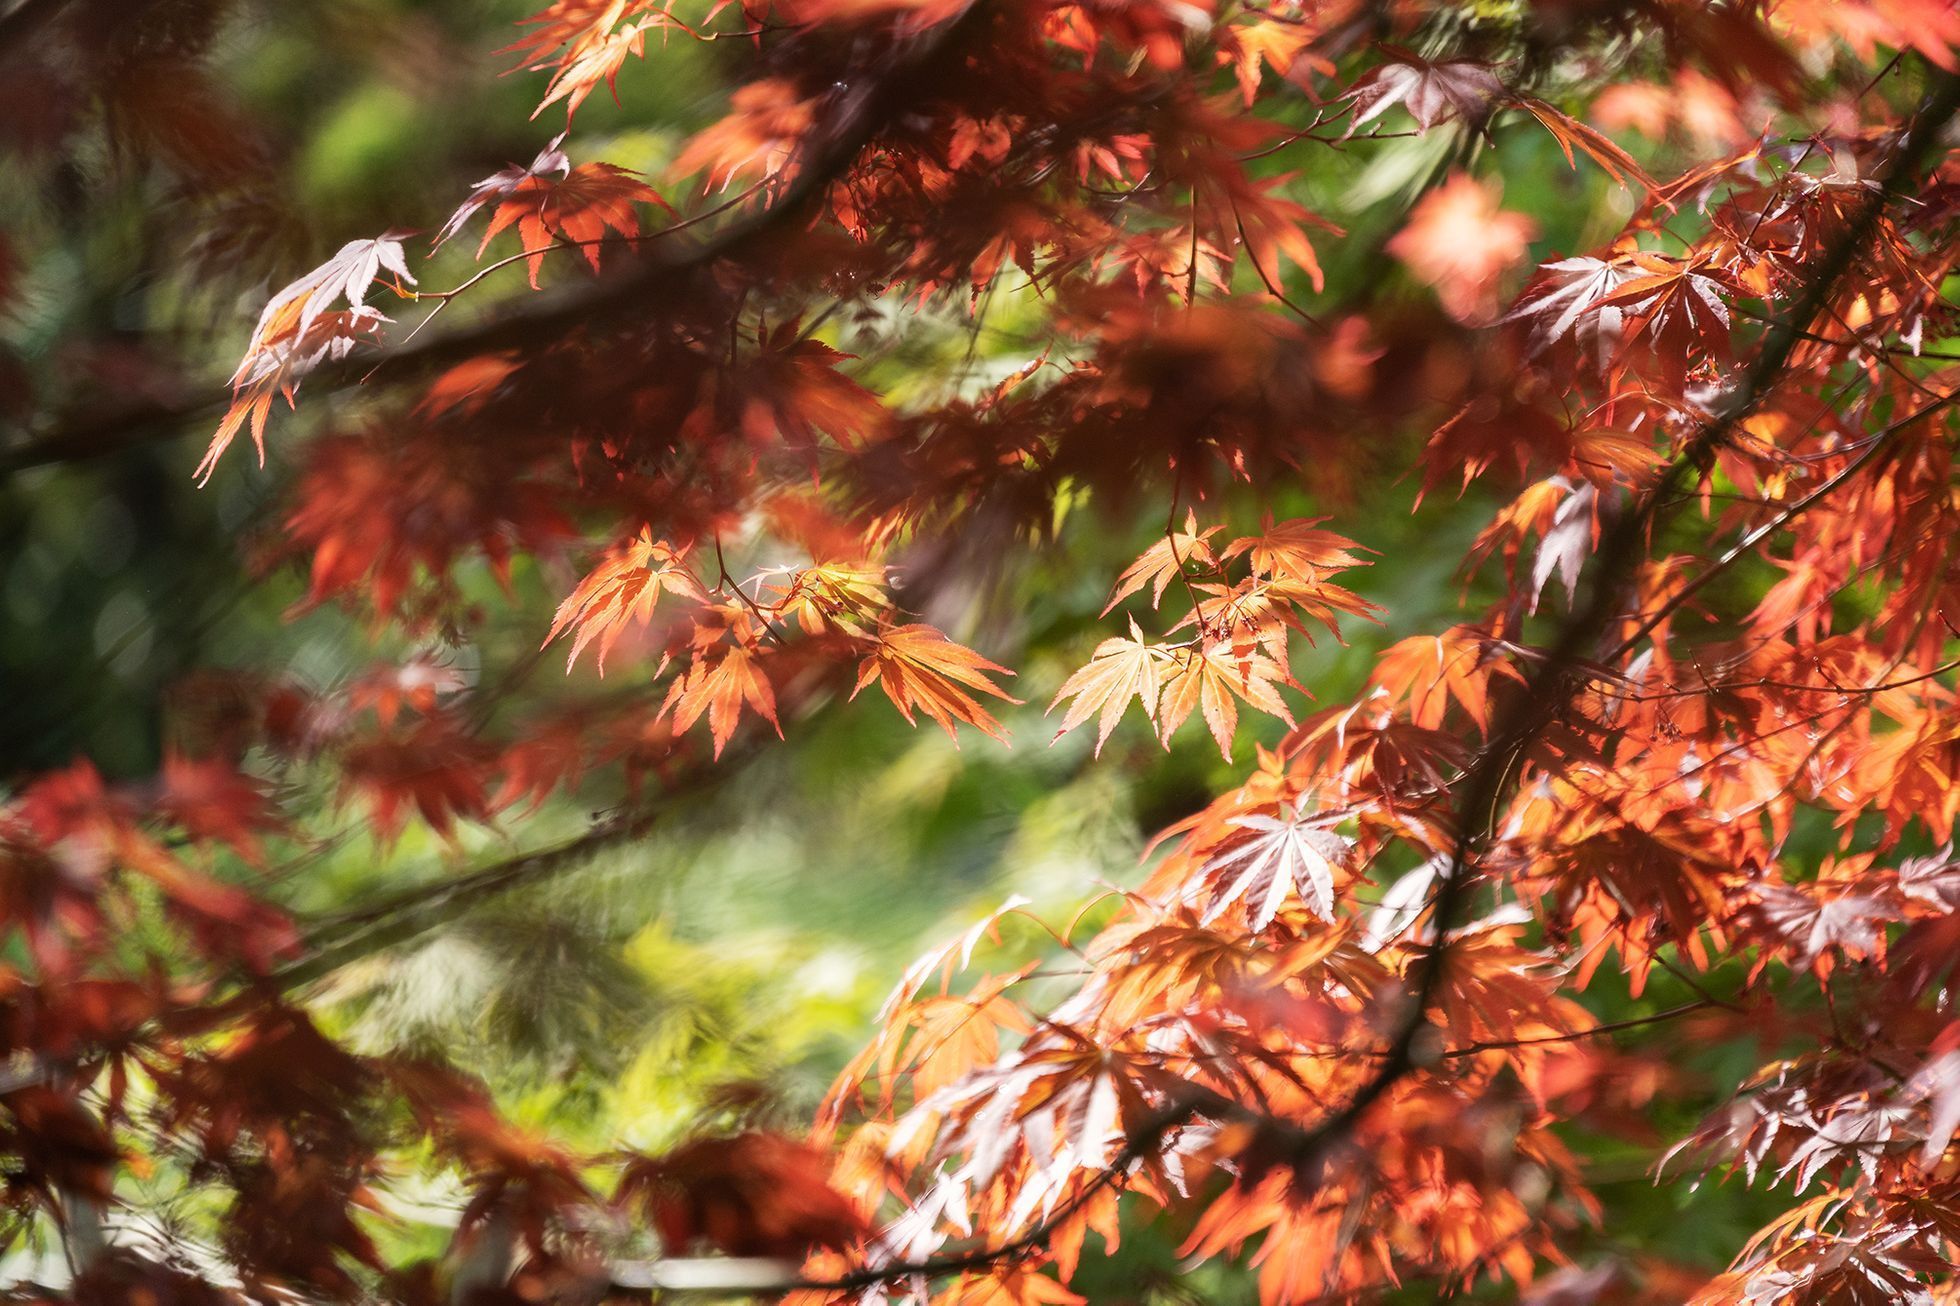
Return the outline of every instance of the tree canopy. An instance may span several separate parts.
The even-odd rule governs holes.
[[[0,1299],[42,1303],[593,1303],[677,1297],[985,1306],[1137,1302],[1960,1303],[1960,855],[1960,485],[1953,464],[1960,357],[1960,8],[1923,0],[557,0],[537,14],[468,3],[18,0],[0,11],[0,417],[0,1241]]]

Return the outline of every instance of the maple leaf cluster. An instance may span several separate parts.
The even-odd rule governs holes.
[[[196,478],[209,481],[242,431],[266,454],[275,400],[324,391],[325,429],[290,441],[294,483],[259,559],[305,570],[304,609],[338,603],[426,648],[326,688],[241,674],[150,784],[110,785],[87,762],[23,782],[0,809],[0,1144],[8,1215],[67,1240],[76,1280],[25,1301],[596,1301],[707,1282],[816,1302],[1067,1303],[1139,1220],[1160,1221],[1191,1259],[1245,1265],[1268,1306],[1503,1281],[1532,1301],[1960,1302],[1960,1022],[1951,985],[1960,938],[1960,657],[1951,281],[1960,258],[1960,21],[1938,0],[1363,5],[1051,0],[553,0],[509,49],[569,130],[471,189],[427,246],[402,232],[353,241],[265,302]],[[973,971],[1019,900],[909,969],[802,1139],[735,1113],[663,1150],[587,1153],[512,1122],[484,1086],[433,1058],[364,1055],[333,1031],[331,976],[423,927],[647,834],[655,815],[826,708],[875,688],[904,719],[1008,740],[1015,638],[946,614],[989,565],[1067,547],[1073,514],[1159,524],[1060,675],[1023,664],[1063,737],[1095,721],[1094,754],[1123,741],[1132,703],[1163,748],[1195,716],[1238,781],[1158,834],[1144,869],[1087,928],[1051,931],[1063,983],[1036,958]],[[272,846],[305,845],[304,800],[353,815],[381,850],[412,828],[464,848],[606,772],[629,798],[570,843],[510,855],[336,916],[282,911]],[[1623,1255],[1598,1233],[1609,1212],[1577,1134],[1650,1144],[1660,1175],[1734,1173],[1790,1201],[1719,1273]],[[653,178],[583,155],[574,117],[657,39],[730,40],[727,105]],[[1295,486],[1336,512],[1384,480],[1488,506],[1440,634],[1372,581],[1371,522],[1279,511]],[[165,1138],[217,1214],[202,1261],[99,1237],[148,1138]],[[879,366],[925,320],[988,328],[1004,299],[1036,326],[1010,370],[907,386]],[[1406,137],[1429,175],[1388,229],[1347,234],[1308,169]],[[442,1258],[396,1266],[374,1236],[393,1179],[413,1168],[464,1194]],[[434,650],[541,583],[558,606],[508,667],[468,668]],[[1604,197],[1583,226],[1506,210],[1502,163],[1521,155]],[[1670,1151],[1653,1135],[1699,1097],[1665,1038],[1757,1062]],[[1301,672],[1320,633],[1373,650],[1361,692],[1319,704]],[[446,310],[521,261],[530,287],[469,322]],[[476,271],[443,290],[430,262],[481,219]],[[565,648],[563,687],[527,691],[534,662]],[[385,294],[428,309],[404,332],[369,301]],[[1615,1019],[1657,986],[1691,997]],[[1677,73],[1694,100],[1654,98]]]

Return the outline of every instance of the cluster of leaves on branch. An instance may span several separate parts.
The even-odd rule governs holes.
[[[1960,255],[1960,14],[1942,0],[1518,0],[1514,3],[1148,0],[553,0],[509,48],[569,132],[469,191],[439,232],[357,238],[263,305],[198,478],[252,474],[229,446],[290,442],[297,470],[260,560],[306,571],[306,598],[438,645],[484,619],[457,578],[484,564],[508,590],[517,561],[555,585],[560,607],[533,642],[568,656],[568,689],[535,693],[534,658],[467,678],[433,652],[325,692],[234,676],[152,785],[108,786],[87,763],[23,783],[0,812],[2,1194],[18,1235],[65,1239],[76,1281],[21,1300],[575,1302],[686,1286],[713,1253],[777,1263],[751,1286],[801,1302],[1056,1303],[1142,1219],[1164,1222],[1194,1262],[1249,1263],[1270,1306],[1495,1282],[1529,1302],[1960,1302],[1960,1020],[1950,986],[1960,943],[1960,736],[1954,310],[1945,296]],[[1046,702],[1058,736],[1095,723],[1095,752],[1126,737],[1132,703],[1164,746],[1195,716],[1242,781],[1159,834],[1148,869],[1089,930],[1055,921],[1050,961],[984,968],[992,917],[910,970],[804,1140],[739,1112],[668,1153],[586,1155],[508,1122],[483,1086],[433,1059],[357,1054],[312,1003],[336,968],[412,934],[412,913],[519,888],[648,829],[662,807],[834,701],[876,689],[906,718],[1007,740],[1013,685]],[[1622,1134],[1687,1080],[1668,1048],[1752,1047],[1762,1064],[1659,1164],[1663,1176],[1775,1187],[1788,1208],[1715,1275],[1614,1251],[1575,1134]],[[296,920],[254,879],[308,797],[351,811],[380,835],[501,826],[602,772],[633,796],[569,846],[517,853],[335,919]],[[1337,509],[1390,480],[1410,502],[1462,494],[1487,507],[1453,625],[1388,642],[1357,698],[1321,702],[1294,672],[1307,647],[1396,619],[1394,595],[1370,590],[1369,522],[1272,513],[1283,484]],[[982,624],[956,640],[928,619],[991,561],[1052,549],[1079,515],[1159,523],[1067,675],[1045,684]],[[576,115],[657,42],[724,42],[736,77],[723,111],[655,178],[582,156]],[[1009,300],[1038,324],[1012,371],[888,394],[843,346],[895,342],[933,314],[985,324]],[[129,1169],[162,1165],[211,1197],[210,1246],[162,1255],[111,1235]],[[1376,140],[1437,143],[1390,229],[1346,235],[1320,182]],[[446,1174],[467,1196],[443,1258],[396,1266],[375,1242],[391,1188],[412,1172]],[[1502,208],[1511,154],[1568,169],[1574,194],[1598,195],[1578,249],[1547,248],[1538,219]],[[1699,996],[1629,1021],[1604,1021],[1588,997],[1617,983],[1636,997],[1661,973]],[[426,259],[475,234],[479,271],[441,289]],[[536,291],[471,318],[464,306],[521,262]],[[332,418],[311,436],[280,408],[304,396]]]

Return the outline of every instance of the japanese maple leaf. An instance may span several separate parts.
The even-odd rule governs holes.
[[[335,598],[365,607],[379,620],[398,615],[417,620],[411,611],[454,596],[454,572],[468,557],[481,556],[494,578],[508,589],[512,557],[552,551],[577,534],[556,488],[515,473],[504,460],[457,460],[453,429],[396,420],[312,439],[284,528],[290,556],[310,559],[310,582],[301,611]]]
[[[397,286],[416,283],[407,268],[401,242],[392,232],[379,238],[349,241],[331,259],[277,292],[268,302],[255,325],[251,343],[231,379],[232,401],[194,475],[200,485],[207,482],[219,459],[248,419],[261,467],[264,463],[264,431],[274,395],[283,395],[290,405],[301,378],[325,361],[345,358],[357,344],[374,341],[388,319],[364,300],[382,271],[394,275]],[[337,299],[348,305],[345,310],[329,311]]]
[[[1606,260],[1585,256],[1559,260],[1541,265],[1539,276],[1502,320],[1530,322],[1528,341],[1531,353],[1538,353],[1569,337],[1603,363],[1622,335],[1626,311],[1618,305],[1605,302],[1607,297],[1635,274],[1625,260]]]
[[[1287,579],[1316,585],[1329,572],[1372,564],[1354,551],[1363,547],[1334,532],[1316,529],[1324,518],[1292,519],[1275,523],[1269,517],[1258,535],[1234,539],[1221,555],[1228,560],[1247,554],[1253,569],[1269,577]]]
[[[879,1017],[880,1022],[888,1022],[920,993],[935,971],[939,973],[942,992],[950,985],[953,975],[969,966],[974,954],[984,940],[1001,941],[1000,922],[1009,915],[1020,912],[1030,901],[1021,895],[1012,895],[998,907],[984,915],[958,936],[927,951],[906,968],[900,982],[881,1009]]]
[[[1287,174],[1227,187],[1230,220],[1226,230],[1236,229],[1260,280],[1270,286],[1281,274],[1280,253],[1306,273],[1316,294],[1324,288],[1325,275],[1305,230],[1309,225],[1339,236],[1342,228],[1283,195],[1280,190],[1291,178]]]
[[[7,810],[0,821],[0,907],[19,934],[27,954],[41,974],[66,977],[77,960],[94,954],[110,934],[104,912],[108,901],[101,889],[101,871],[106,869],[107,858],[76,858],[72,848],[61,848],[56,841],[30,837],[31,831],[14,829],[15,810]],[[28,797],[46,783],[45,779],[29,789]]]
[[[1386,709],[1387,692],[1378,689],[1372,699],[1317,715],[1302,723],[1297,739],[1301,746],[1339,765],[1339,777],[1345,789],[1378,794],[1387,808],[1422,807],[1431,797],[1443,791],[1471,757],[1471,748],[1452,733],[1420,726]]]
[[[1021,1215],[1033,1215],[1064,1191],[1077,1171],[1102,1169],[1127,1132],[1149,1118],[1153,1110],[1141,1074],[1142,1034],[1125,1030],[1108,1043],[1052,1019],[1000,1063],[973,1074],[913,1110],[888,1145],[897,1150],[906,1130],[922,1127],[941,1112],[948,1128],[938,1143],[940,1153],[968,1152],[967,1174],[980,1185],[1000,1173],[1021,1146],[1037,1170],[1015,1197]]]
[[[544,256],[559,242],[580,248],[595,272],[600,268],[601,248],[608,230],[628,239],[640,234],[636,204],[647,203],[672,211],[658,193],[627,170],[605,162],[573,166],[558,147],[562,134],[526,169],[511,168],[483,180],[438,234],[438,245],[461,229],[480,207],[496,203],[479,246],[479,257],[493,238],[514,225],[525,253],[529,284],[536,289]]]
[[[1911,819],[1922,823],[1941,839],[1950,839],[1956,818],[1960,813],[1960,788],[1954,786],[1955,758],[1960,756],[1960,729],[1948,714],[1928,712],[1900,722],[1900,728],[1875,737],[1857,759],[1854,780],[1873,796],[1872,806],[1886,815],[1888,835],[1895,834]]]
[[[1916,883],[1907,877],[1912,861],[1901,867],[1901,887],[1909,901],[1934,907],[1937,914],[1911,923],[1890,951],[1892,969],[1904,988],[1915,996],[1926,993],[1942,983],[1960,960],[1960,887],[1953,884],[1950,872],[1941,877],[1946,883]],[[1960,1097],[1956,1097],[1956,1112],[1960,1112]]]
[[[1229,641],[1235,649],[1258,648],[1277,665],[1284,666],[1290,631],[1306,632],[1289,598],[1309,601],[1313,588],[1252,576],[1236,583],[1203,582],[1193,586],[1199,604],[1176,623],[1172,631],[1192,630],[1199,636]]]
[[[1458,172],[1443,184],[1428,191],[1414,207],[1407,225],[1388,242],[1386,249],[1405,264],[1416,279],[1434,288],[1445,310],[1458,321],[1474,324],[1492,321],[1499,307],[1498,284],[1503,274],[1525,260],[1537,227],[1529,217],[1499,207],[1500,186]]]
[[[1659,254],[1637,253],[1631,256],[1633,274],[1599,300],[1599,306],[1623,309],[1627,342],[1643,339],[1665,375],[1679,380],[1693,359],[1725,359],[1731,352],[1729,309],[1720,292],[1733,289],[1714,274],[1706,254],[1678,261]]]
[[[575,718],[525,725],[523,737],[502,752],[496,766],[504,778],[489,804],[495,811],[528,801],[521,816],[533,815],[555,791],[575,785],[586,771],[588,745],[583,722]]]
[[[1949,844],[1924,856],[1907,859],[1898,867],[1898,886],[1908,902],[1920,904],[1944,914],[1960,912],[1960,862],[1955,859],[1953,845]]]
[[[521,67],[533,70],[554,70],[545,95],[532,117],[562,98],[567,101],[567,121],[602,80],[616,95],[615,80],[627,57],[643,55],[646,31],[675,25],[670,15],[652,0],[555,0],[547,9],[521,22],[534,30],[497,53],[518,54]]]
[[[650,527],[643,527],[638,537],[613,550],[606,561],[585,578],[559,606],[545,643],[555,640],[566,630],[576,627],[578,632],[567,660],[568,672],[585,646],[598,639],[598,666],[602,675],[608,653],[631,621],[646,625],[662,592],[697,601],[706,600],[706,594],[685,564],[684,557],[666,542],[653,538]]]
[[[1535,612],[1546,584],[1556,574],[1566,590],[1569,603],[1575,597],[1578,581],[1586,559],[1591,556],[1598,537],[1595,487],[1589,481],[1576,487],[1560,502],[1540,543],[1532,568],[1530,610]]]
[[[1804,1191],[1822,1170],[1833,1171],[1853,1163],[1870,1179],[1875,1179],[1882,1154],[1895,1150],[1900,1136],[1911,1129],[1916,1111],[1907,1106],[1875,1100],[1870,1094],[1859,1094],[1805,1114],[1808,1136],[1796,1145],[1777,1172],[1776,1179],[1792,1178],[1794,1192]]]
[[[1251,834],[1208,860],[1200,870],[1211,877],[1212,893],[1201,920],[1208,925],[1234,902],[1246,901],[1250,928],[1258,932],[1270,924],[1289,895],[1296,895],[1317,918],[1334,920],[1334,868],[1346,860],[1352,844],[1330,829],[1340,816],[1307,811],[1304,796],[1276,816],[1260,814],[1232,817],[1228,823]]]
[[[343,761],[342,797],[358,791],[368,803],[371,822],[383,843],[390,843],[404,825],[406,807],[413,807],[432,830],[447,839],[457,819],[487,820],[488,806],[485,790],[489,759],[483,745],[443,718],[419,721],[411,730],[350,748]]]
[[[1384,43],[1380,48],[1391,58],[1356,82],[1343,98],[1352,100],[1355,112],[1348,129],[1348,136],[1398,103],[1404,106],[1424,131],[1440,123],[1457,117],[1480,126],[1495,103],[1508,94],[1490,64],[1468,60],[1428,61],[1408,50]]]
[[[1517,927],[1526,914],[1515,906],[1451,932],[1434,997],[1437,1021],[1462,1043],[1567,1034],[1592,1023],[1582,1007],[1556,995],[1559,973],[1547,957],[1517,944]]]
[[[1115,269],[1127,269],[1139,292],[1147,292],[1154,288],[1177,287],[1190,288],[1194,270],[1198,285],[1210,290],[1225,291],[1229,284],[1225,275],[1232,260],[1215,242],[1193,232],[1188,226],[1169,225],[1146,232],[1125,232],[1114,237],[1110,246],[1097,255],[1102,264]]]
[[[1121,574],[1101,615],[1105,615],[1126,598],[1150,585],[1153,607],[1159,606],[1170,581],[1184,574],[1185,566],[1194,565],[1207,569],[1215,567],[1216,560],[1208,541],[1223,528],[1217,527],[1198,530],[1194,513],[1188,512],[1183,532],[1170,531],[1141,555]]]
[[[771,683],[757,666],[755,655],[738,645],[711,659],[705,656],[692,663],[685,675],[671,685],[661,712],[673,711],[675,732],[683,733],[706,713],[716,759],[720,756],[739,721],[745,704],[767,720],[781,738],[782,733]]]
[[[1372,677],[1394,700],[1407,702],[1410,719],[1424,729],[1441,729],[1449,703],[1453,700],[1482,733],[1488,733],[1491,715],[1490,681],[1500,675],[1518,684],[1525,683],[1521,671],[1503,656],[1507,646],[1468,626],[1456,626],[1441,636],[1413,636],[1387,648],[1379,657]]]
[[[883,1110],[891,1108],[902,1076],[919,1100],[998,1060],[1002,1030],[1024,1037],[1032,1027],[1027,1016],[1003,991],[1026,976],[1024,970],[983,978],[969,993],[926,995],[904,1005],[884,1023],[880,1033],[840,1076],[840,1082],[865,1082],[875,1074]]]
[[[1219,640],[1202,650],[1189,647],[1171,658],[1161,677],[1159,736],[1164,742],[1199,708],[1224,757],[1228,760],[1238,716],[1236,699],[1293,725],[1293,719],[1276,686],[1291,679],[1285,669],[1258,649],[1237,649],[1230,640]]]
[[[772,607],[795,619],[805,634],[817,635],[833,627],[853,636],[869,637],[875,617],[890,608],[885,567],[861,563],[825,562],[790,571],[783,580],[765,587],[776,596]]]
[[[1936,1055],[1911,1077],[1901,1094],[1906,1100],[1923,1103],[1927,1113],[1921,1157],[1921,1164],[1930,1167],[1937,1163],[1960,1127],[1960,1051],[1945,1050]],[[1952,1046],[1954,1029],[1950,1027],[1935,1044],[1935,1049]]]
[[[1600,486],[1616,483],[1639,485],[1646,483],[1658,469],[1666,465],[1668,455],[1656,448],[1651,435],[1603,428],[1575,430],[1569,434],[1570,451],[1565,465],[1569,474],[1583,476]]]
[[[384,665],[360,677],[347,690],[348,704],[356,710],[372,710],[383,727],[392,727],[404,707],[424,717],[436,711],[439,699],[466,689],[468,681],[459,670],[424,652],[398,665]]]
[[[643,1210],[659,1230],[666,1248],[680,1253],[703,1241],[732,1256],[797,1256],[816,1246],[842,1248],[870,1232],[854,1205],[830,1186],[830,1159],[810,1145],[771,1133],[748,1132],[726,1137],[701,1138],[682,1144],[662,1157],[631,1159],[621,1177],[617,1199]]]
[[[1169,656],[1163,648],[1146,643],[1134,620],[1130,622],[1130,638],[1110,638],[1096,648],[1089,663],[1075,671],[1063,684],[1048,709],[1050,714],[1066,699],[1075,698],[1054,737],[1058,739],[1100,710],[1095,751],[1097,755],[1133,698],[1140,703],[1147,718],[1155,720],[1160,689],[1159,667]]]
[[[1814,968],[1821,977],[1831,970],[1830,951],[1836,950],[1853,960],[1869,957],[1883,949],[1883,928],[1901,918],[1901,904],[1870,895],[1842,894],[1832,896],[1809,884],[1800,888],[1773,885],[1760,891],[1756,913],[1773,938],[1784,945],[1792,968]]]
[[[1564,154],[1569,166],[1576,167],[1575,146],[1594,160],[1624,189],[1628,176],[1650,191],[1657,188],[1657,184],[1630,155],[1602,133],[1566,115],[1551,105],[1537,99],[1521,98],[1514,102],[1536,118],[1554,137]]]
[[[1300,22],[1276,17],[1255,17],[1222,27],[1218,32],[1218,62],[1232,66],[1247,108],[1252,106],[1262,79],[1262,64],[1283,78],[1288,76],[1295,64],[1314,42],[1314,28]],[[1317,72],[1331,73],[1334,69],[1324,58],[1308,55],[1308,61]]]
[[[1948,0],[1873,0],[1869,3],[1848,4],[1841,0],[1786,0],[1777,7],[1777,21],[1801,32],[1836,34],[1862,61],[1877,62],[1881,44],[1903,50],[1911,46],[1941,68],[1951,71],[1955,66],[1955,49],[1960,47],[1960,16]]]
[[[1006,743],[1005,729],[968,691],[975,691],[1018,704],[989,678],[993,674],[1013,675],[1011,671],[950,640],[932,626],[916,623],[880,631],[871,654],[863,660],[852,697],[872,683],[878,684],[910,724],[916,711],[933,719],[957,742],[956,724],[963,721]]]
[[[511,193],[531,179],[545,177],[555,171],[561,178],[571,173],[572,165],[561,147],[568,133],[560,133],[546,145],[528,166],[511,165],[477,182],[471,193],[439,230],[431,248],[438,248],[459,233],[475,213],[492,202],[503,203]],[[479,256],[491,237],[486,234],[478,250]]]
[[[526,189],[540,192],[535,204],[516,215],[519,233],[528,248],[536,248],[547,234],[579,246],[595,272],[600,266],[600,246],[608,229],[630,239],[641,231],[634,205],[647,202],[672,214],[672,208],[652,188],[627,171],[607,162],[578,165],[563,180],[553,183],[541,178],[530,187],[521,184],[493,217],[485,239],[510,225],[512,207],[528,198]],[[531,282],[535,287],[539,258],[533,255],[528,261]]]
[[[673,165],[674,175],[705,173],[705,190],[723,189],[739,177],[753,173],[776,184],[787,184],[795,169],[798,149],[817,122],[817,101],[807,97],[796,83],[779,77],[749,81],[734,92],[728,112],[688,141]]]
[[[839,364],[855,358],[807,336],[800,321],[791,320],[780,325],[732,377],[740,398],[740,427],[759,444],[779,439],[801,448],[816,449],[825,435],[835,443],[847,447],[861,446],[875,438],[890,416],[877,396],[840,370]]]
[[[1929,1245],[1928,1231],[1915,1223],[1842,1235],[1819,1230],[1797,1242],[1770,1264],[1756,1269],[1733,1291],[1719,1279],[1708,1285],[1718,1296],[1706,1292],[1695,1299],[1697,1303],[1734,1302],[1738,1306],[1783,1306],[1786,1302],[1820,1306],[1934,1306],[1936,1299],[1921,1276],[1950,1273],[1951,1265],[1938,1247]]]
[[[942,1306],[1082,1306],[1086,1299],[1065,1287],[1055,1279],[1038,1273],[1033,1267],[1022,1265],[1004,1265],[983,1271],[966,1274],[936,1300]]]
[[[174,752],[167,754],[163,763],[163,789],[157,808],[194,841],[225,843],[247,862],[257,867],[265,862],[260,833],[281,830],[285,824],[271,802],[265,784],[217,758],[193,759]]]
[[[384,270],[411,286],[416,280],[408,271],[400,238],[392,233],[378,238],[349,241],[332,258],[276,293],[262,312],[254,331],[255,345],[278,333],[277,326],[292,317],[294,334],[303,336],[310,324],[337,299],[343,299],[350,309],[361,308],[370,289]]]
[[[366,306],[350,310],[324,313],[311,320],[305,333],[290,333],[255,346],[234,377],[232,399],[194,475],[199,486],[207,483],[223,453],[248,423],[262,468],[265,455],[264,437],[274,397],[282,397],[292,406],[300,379],[326,361],[338,361],[348,356],[358,344],[379,342],[381,326],[391,321],[377,310]]]
[[[998,115],[983,120],[962,114],[955,126],[946,151],[946,168],[957,171],[976,158],[988,165],[998,165],[1012,148],[1013,136],[1011,125]]]

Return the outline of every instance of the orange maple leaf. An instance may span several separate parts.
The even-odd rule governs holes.
[[[1129,639],[1118,637],[1105,640],[1095,649],[1090,662],[1073,673],[1058,691],[1047,712],[1052,713],[1066,698],[1075,698],[1054,737],[1058,739],[1100,710],[1095,751],[1097,756],[1132,699],[1139,701],[1147,718],[1155,722],[1161,684],[1159,667],[1171,657],[1163,646],[1147,644],[1132,619]]]
[[[1202,569],[1214,569],[1217,561],[1208,542],[1222,527],[1198,529],[1194,513],[1188,512],[1183,532],[1170,531],[1142,554],[1122,573],[1101,615],[1105,615],[1124,599],[1150,585],[1152,593],[1152,607],[1159,606],[1171,579],[1185,574],[1185,567],[1194,565]]]
[[[664,541],[653,539],[650,527],[643,527],[638,537],[617,548],[560,605],[544,644],[549,644],[572,626],[579,629],[567,661],[568,672],[586,645],[598,639],[598,668],[603,675],[605,659],[630,621],[645,626],[662,591],[704,603],[706,594],[687,567],[682,554]]]
[[[1293,726],[1292,714],[1277,692],[1277,685],[1291,681],[1286,670],[1258,649],[1238,649],[1229,641],[1217,641],[1202,650],[1190,646],[1172,659],[1162,677],[1159,726],[1160,739],[1165,742],[1198,707],[1224,757],[1229,761],[1238,718],[1236,698]]]
[[[601,246],[608,230],[630,240],[641,231],[634,205],[646,203],[674,212],[654,189],[623,168],[603,162],[573,166],[561,148],[562,132],[526,167],[510,167],[481,180],[441,229],[434,244],[438,247],[458,233],[480,209],[495,204],[478,249],[479,258],[494,237],[515,225],[525,252],[529,284],[536,289],[543,259],[557,241],[580,248],[595,272],[600,268]]]
[[[712,661],[696,660],[685,675],[672,684],[661,712],[673,711],[675,733],[685,732],[706,712],[716,757],[720,756],[739,721],[745,703],[771,724],[780,738],[782,734],[773,690],[749,649],[737,645]]]
[[[964,722],[1005,743],[1008,736],[999,722],[967,691],[973,690],[1016,704],[1020,703],[991,681],[990,674],[1014,675],[1011,671],[954,642],[929,625],[917,623],[882,630],[875,638],[874,650],[863,661],[852,697],[875,681],[910,723],[916,711],[933,719],[957,741],[956,723]]]
[[[559,99],[567,101],[567,121],[602,80],[616,97],[616,77],[628,57],[643,55],[646,31],[681,25],[653,0],[556,0],[543,11],[521,22],[533,30],[497,53],[519,55],[519,67],[535,71],[552,70],[545,96],[532,114],[533,118]]]

